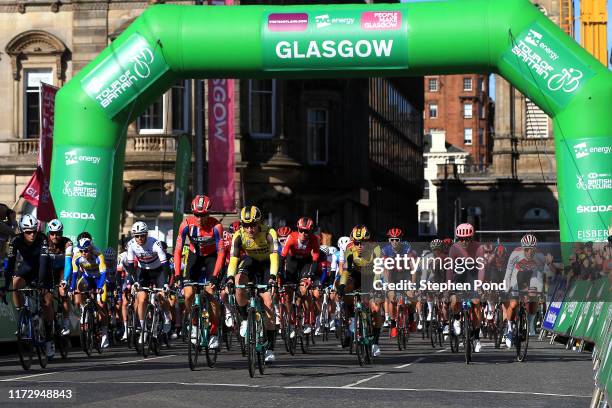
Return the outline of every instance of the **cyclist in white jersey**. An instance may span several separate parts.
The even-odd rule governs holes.
[[[135,260],[139,264],[138,279],[134,286],[152,286],[158,288],[163,288],[169,290],[168,282],[169,270],[166,254],[160,242],[155,238],[148,236],[148,226],[143,221],[137,221],[132,227],[133,239],[128,242],[127,255],[128,271],[133,272],[135,269]],[[163,333],[169,333],[171,326],[171,321],[170,306],[164,293],[159,293],[159,300],[163,311],[164,318]],[[145,291],[140,291],[137,296],[136,303],[136,308],[141,327],[144,327],[144,320],[146,308],[145,303],[148,299],[148,295]],[[144,330],[142,330],[142,334],[139,339],[139,343],[144,342]]]
[[[339,318],[336,303],[338,299],[336,292],[336,289],[340,281],[342,270],[342,266],[345,261],[345,255],[346,248],[351,239],[347,236],[342,236],[337,240],[338,250],[332,254],[332,261],[331,259],[330,269],[334,275],[334,277],[331,283],[329,298],[330,315],[336,320]],[[330,331],[334,332],[336,328],[335,324],[330,324]]]

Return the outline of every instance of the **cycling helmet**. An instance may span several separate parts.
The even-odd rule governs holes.
[[[350,242],[350,238],[347,236],[343,236],[339,238],[337,243],[339,250],[344,251],[345,251],[348,244]]]
[[[286,226],[282,226],[277,229],[277,234],[279,238],[283,238],[289,236],[291,233],[292,232],[290,227]]]
[[[351,233],[351,237],[353,241],[357,241],[358,242],[368,240],[370,239],[370,233],[366,226],[362,225],[358,225],[353,228],[353,229]]]
[[[137,221],[137,222],[133,224],[131,231],[133,235],[137,235],[146,234],[148,231],[148,227],[146,223],[141,221]]]
[[[396,228],[392,228],[387,231],[387,237],[390,238],[400,238],[403,236],[403,232],[402,229],[398,228],[394,227]]]
[[[297,225],[298,230],[302,229],[303,230],[312,231],[314,228],[314,222],[311,218],[307,217],[303,217],[298,220]]]
[[[521,239],[521,246],[524,248],[535,248],[537,244],[537,238],[532,234],[525,234]]]
[[[241,222],[247,224],[251,223],[260,222],[262,217],[262,214],[259,208],[255,206],[247,206],[241,209],[240,218]]]
[[[207,196],[203,195],[198,195],[192,200],[191,207],[192,213],[197,216],[198,215],[206,215],[211,205],[210,200]]]
[[[441,241],[444,243],[445,248],[450,248],[453,244],[453,239],[449,238],[446,238]]]
[[[79,250],[81,250],[90,249],[92,246],[92,239],[87,237],[83,237],[79,239],[78,238],[77,246]]]
[[[502,245],[498,245],[494,250],[494,256],[499,258],[503,258],[507,257],[507,252],[506,248]]]
[[[322,245],[321,244],[320,249],[326,256],[329,256],[330,254],[329,247],[326,245]]]
[[[107,247],[104,252],[104,257],[106,262],[109,263],[115,263],[116,261],[116,252],[113,248],[109,247]]]
[[[329,255],[333,256],[334,254],[338,252],[338,249],[337,248],[333,246],[329,246],[328,249],[329,247]]]
[[[240,228],[240,221],[235,221],[231,223],[229,227],[229,232],[232,234],[239,230]]]
[[[469,238],[473,237],[474,233],[474,229],[472,225],[468,223],[464,223],[459,225],[456,229],[455,234],[457,238]]]
[[[439,239],[433,239],[430,244],[430,248],[432,251],[437,249],[440,250],[444,249],[445,245],[443,241]]]
[[[89,238],[91,240],[93,239],[90,233],[86,231],[82,231],[77,237],[77,241],[78,241],[82,238]]]
[[[38,228],[39,222],[34,216],[27,214],[21,218],[20,223],[20,227],[22,231],[36,231]]]
[[[48,231],[51,232],[62,232],[63,230],[63,225],[60,220],[56,219],[54,219],[50,221],[48,225]]]

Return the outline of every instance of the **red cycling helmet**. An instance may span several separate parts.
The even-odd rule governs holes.
[[[464,223],[457,226],[455,233],[457,238],[469,238],[473,237],[474,233],[474,229],[472,225],[468,223]]]
[[[392,228],[388,230],[386,235],[387,235],[388,238],[400,238],[403,236],[403,232],[402,229],[398,228]]]
[[[312,231],[314,228],[314,222],[311,218],[307,217],[303,217],[298,220],[297,225],[298,230],[303,230]]]
[[[507,257],[507,252],[506,248],[502,245],[498,245],[494,250],[494,253],[495,257],[499,258],[503,258]]]
[[[192,200],[191,207],[192,213],[197,216],[200,215],[206,215],[210,207],[210,200],[207,196],[203,195],[198,195]]]
[[[288,226],[282,226],[277,229],[277,235],[280,237],[286,237],[290,235],[292,231],[290,227]]]
[[[445,247],[448,248],[452,246],[453,244],[453,239],[449,238],[446,238],[442,240],[442,241]]]
[[[241,221],[235,221],[231,223],[229,227],[229,232],[233,234],[234,233],[239,230],[241,225],[240,222]]]

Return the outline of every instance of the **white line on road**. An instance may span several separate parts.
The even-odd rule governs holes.
[[[48,375],[58,373],[62,373],[81,370],[83,367],[76,367],[68,369],[51,371],[43,373],[17,377],[13,378],[5,379],[0,380],[0,382],[4,382],[17,381],[30,378]],[[129,363],[144,362],[159,359],[173,357],[177,355],[166,355],[162,356],[143,359],[125,361],[123,362],[108,363],[97,365],[93,365],[93,367],[106,367],[114,365],[131,364]],[[90,360],[93,362],[94,360]]]
[[[349,388],[353,386],[358,385],[371,380],[382,376],[386,374],[387,373],[378,373],[378,374],[368,378],[360,380],[354,383],[342,386],[341,388]]]
[[[252,388],[256,388],[263,389],[267,388],[286,389],[288,390],[313,389],[353,390],[383,392],[395,391],[408,392],[428,392],[451,393],[478,394],[478,393],[538,396],[545,396],[567,398],[591,398],[591,396],[568,394],[560,394],[540,392],[518,391],[494,390],[474,390],[409,388],[385,388],[354,386],[319,386],[315,385],[301,386],[286,386],[268,385],[246,384],[210,383],[194,383],[182,382],[160,381],[86,381],[64,380],[43,380],[41,381],[25,381],[33,383],[60,383],[83,384],[121,384],[158,385],[171,385],[190,386],[213,387]],[[379,376],[386,373],[382,373],[376,376]]]
[[[413,362],[398,366],[394,367],[396,369],[400,369],[405,368],[413,364],[415,364],[423,361],[424,359],[425,361],[426,356],[422,357],[421,357],[413,361]],[[436,353],[440,353],[446,351],[446,349],[444,348],[435,352]]]

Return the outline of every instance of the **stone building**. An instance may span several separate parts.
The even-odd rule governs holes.
[[[412,79],[256,80],[235,81],[235,147],[237,208],[245,204],[259,205],[273,224],[293,224],[298,216],[307,215],[317,218],[322,228],[337,235],[345,233],[356,223],[366,223],[379,235],[391,224],[410,226],[417,213],[416,203],[422,193],[423,78]],[[0,107],[0,201],[13,205],[34,170],[38,146],[39,106],[38,85],[44,82],[60,87],[96,56],[134,20],[152,1],[39,0],[30,2],[3,0],[0,4],[0,88],[4,102]],[[170,238],[172,225],[172,193],[178,134],[188,134],[194,137],[194,80],[185,80],[177,83],[128,126],[124,179],[122,233],[127,234],[135,218],[145,220],[160,238]],[[290,4],[285,1],[243,1],[242,4]],[[15,208],[19,212],[32,212],[30,206],[21,199]],[[226,223],[235,218],[235,213],[217,215]],[[193,4],[193,1],[172,1],[177,4]]]

